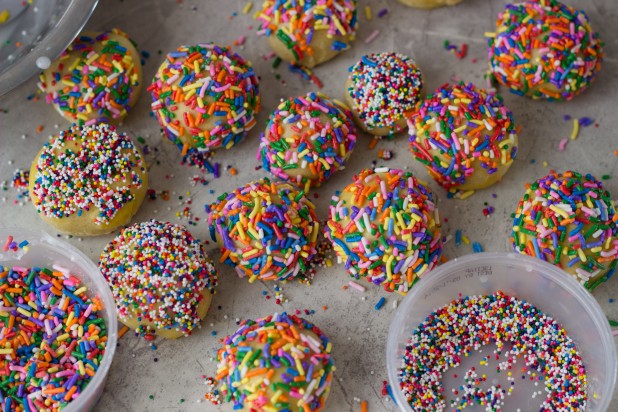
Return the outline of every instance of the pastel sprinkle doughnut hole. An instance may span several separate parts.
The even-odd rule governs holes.
[[[433,322],[430,314],[465,297],[475,295],[492,295],[499,292],[528,303],[566,330],[567,342],[571,338],[577,350],[564,353],[553,352],[556,359],[571,363],[580,354],[586,377],[586,412],[606,411],[611,399],[616,381],[617,364],[615,344],[607,319],[594,297],[573,278],[558,268],[540,260],[513,253],[480,253],[455,259],[433,270],[431,276],[423,277],[401,303],[390,326],[387,345],[387,366],[390,385],[401,411],[409,412],[414,410],[408,403],[400,385],[400,373],[407,344],[421,323]],[[477,332],[474,339],[476,347],[442,372],[435,370],[430,381],[442,391],[431,394],[443,397],[445,407],[434,410],[451,410],[452,401],[461,401],[468,384],[475,390],[471,401],[467,406],[479,410],[492,410],[491,400],[481,407],[476,400],[488,394],[497,394],[494,406],[499,411],[531,410],[545,410],[540,406],[551,397],[558,398],[564,403],[555,410],[562,410],[574,400],[556,388],[564,375],[559,376],[552,381],[546,381],[544,374],[536,372],[530,364],[546,358],[547,349],[517,357],[506,352],[512,349],[507,340],[503,339],[503,351],[497,355],[495,340],[488,340],[481,332]],[[455,346],[460,334],[484,330],[484,325],[477,323],[451,322],[446,325],[458,335],[450,343]],[[432,351],[434,365],[440,361],[442,354]],[[510,330],[522,331],[519,321]],[[579,368],[573,373],[581,378],[583,372]],[[435,340],[443,345],[446,341]],[[584,410],[582,406],[574,410]]]

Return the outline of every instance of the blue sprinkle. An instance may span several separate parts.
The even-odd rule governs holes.
[[[384,306],[385,302],[386,301],[384,297],[381,297],[377,303],[376,304],[374,308],[376,309],[374,310],[379,310]]]
[[[479,253],[483,252],[483,248],[481,244],[477,242],[473,242],[472,246],[473,248],[474,253]]]
[[[462,241],[462,231],[458,229],[455,234],[455,242],[456,246],[460,246]]]

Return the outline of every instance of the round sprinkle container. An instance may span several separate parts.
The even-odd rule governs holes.
[[[117,335],[117,323],[114,301],[106,282],[90,259],[74,247],[42,232],[15,228],[7,229],[0,228],[0,237],[6,246],[0,252],[0,285],[2,301],[0,305],[0,344],[1,406],[3,411],[33,411],[42,410],[75,412],[92,409],[102,393],[116,347]]]
[[[509,88],[511,92],[537,99],[560,100],[570,100],[587,88],[594,79],[600,68],[603,57],[602,44],[597,33],[591,27],[585,11],[577,10],[556,0],[533,1],[529,0],[514,4],[508,4],[505,10],[498,15],[496,32],[487,34],[489,41],[489,71],[491,76],[501,84]]]
[[[442,250],[439,213],[430,190],[410,173],[395,169],[377,168],[373,170],[366,169],[354,177],[354,182],[332,197],[329,215],[325,235],[332,243],[339,260],[343,263],[350,276],[356,279],[363,278],[373,284],[383,286],[385,290],[406,293],[415,283],[438,263]]]
[[[488,411],[515,410],[566,411],[605,411],[612,397],[618,368],[614,340],[605,315],[594,298],[571,277],[558,268],[540,260],[512,253],[479,253],[455,259],[435,269],[430,276],[423,278],[401,302],[390,327],[387,348],[387,365],[390,383],[401,411],[430,410],[463,410],[469,408]]]

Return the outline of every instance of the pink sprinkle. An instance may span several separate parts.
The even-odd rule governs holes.
[[[558,151],[564,151],[567,145],[568,141],[568,139],[567,138],[563,138],[560,142],[558,147]]]
[[[380,31],[376,29],[374,32],[365,39],[365,43],[368,44],[375,40],[380,33]]]
[[[353,281],[349,281],[349,286],[361,292],[365,292],[366,288],[363,286]]]
[[[614,336],[618,336],[618,329],[613,329],[612,333]]]

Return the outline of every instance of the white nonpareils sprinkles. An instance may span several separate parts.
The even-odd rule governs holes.
[[[523,358],[525,369],[544,377],[544,391],[547,397],[541,404],[540,411],[574,411],[585,410],[587,402],[587,376],[581,357],[575,344],[558,323],[527,302],[514,298],[499,291],[491,295],[467,296],[440,308],[428,316],[413,333],[407,345],[398,374],[401,389],[407,401],[414,410],[444,411],[447,405],[443,395],[442,377],[447,370],[457,367],[463,358],[489,344],[495,344],[498,349],[495,355],[497,373],[510,369],[512,365]],[[492,387],[485,391],[473,386],[476,382],[473,369],[465,375],[468,386],[459,397],[448,406],[455,409],[476,404],[484,405],[486,411],[500,411],[503,400],[515,390],[515,384],[508,388]]]

